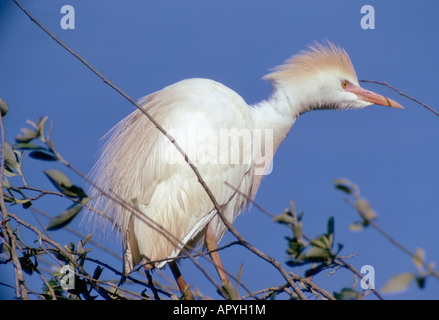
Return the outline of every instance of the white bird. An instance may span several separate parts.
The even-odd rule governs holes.
[[[140,99],[139,103],[177,142],[195,165],[220,206],[226,219],[232,223],[246,205],[249,199],[253,199],[273,155],[300,115],[308,111],[322,109],[361,109],[373,104],[402,108],[397,102],[361,88],[349,57],[343,49],[327,41],[324,45],[315,44],[288,60],[264,77],[272,82],[274,90],[270,98],[250,107],[235,91],[215,81],[206,79],[186,79]],[[124,251],[124,271],[127,275],[136,265],[143,263],[149,268],[162,268],[168,261],[183,293],[186,285],[173,260],[184,250],[194,248],[203,243],[212,251],[227,231],[213,204],[192,170],[170,141],[138,109],[120,122],[108,133],[99,158],[92,171],[95,184],[113,196],[111,200],[95,188],[92,192],[93,206],[107,216],[121,233]],[[217,252],[211,255],[222,281],[228,281]]]

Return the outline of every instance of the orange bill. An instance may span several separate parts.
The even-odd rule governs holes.
[[[378,105],[387,106],[401,109],[405,108],[395,101],[391,99],[376,93],[364,89],[359,86],[353,85],[345,90],[353,93],[357,95],[359,99],[363,100],[363,101]]]

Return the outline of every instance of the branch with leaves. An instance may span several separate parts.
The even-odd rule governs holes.
[[[389,279],[381,291],[387,293],[392,293],[405,290],[409,284],[414,281],[420,289],[424,288],[427,278],[433,278],[439,281],[439,270],[435,270],[435,262],[425,262],[425,251],[421,248],[416,248],[414,253],[406,248],[386,232],[376,223],[377,215],[373,210],[368,201],[360,196],[358,186],[346,179],[338,179],[334,181],[336,188],[346,193],[350,198],[345,199],[357,212],[360,216],[361,220],[355,222],[350,225],[350,229],[354,231],[361,230],[369,226],[376,230],[393,245],[411,258],[418,272],[408,272],[396,275]]]
[[[46,190],[28,185],[21,167],[26,152],[31,159],[53,162],[58,161],[69,164],[56,150],[45,130],[46,118],[41,118],[37,123],[29,121],[31,128],[22,129],[22,134],[17,136],[16,143],[12,145],[4,141],[3,164],[4,177],[3,182],[3,200],[2,213],[6,213],[8,221],[3,220],[2,229],[2,245],[3,264],[11,263],[16,266],[16,287],[22,288],[16,291],[16,297],[27,298],[27,292],[46,299],[74,298],[89,299],[101,298],[106,299],[119,299],[134,298],[149,299],[178,298],[176,288],[157,281],[150,274],[146,283],[129,276],[128,281],[135,282],[141,286],[142,292],[134,292],[126,289],[115,280],[111,283],[98,280],[103,270],[108,269],[120,278],[122,274],[118,269],[89,256],[90,250],[85,248],[92,236],[84,236],[76,245],[72,243],[64,245],[55,242],[50,236],[48,231],[68,228],[69,224],[87,204],[87,195],[81,187],[74,185],[64,172],[54,169],[43,171],[56,190]],[[295,300],[301,298],[290,284],[293,282],[302,295],[322,299],[362,299],[368,294],[368,290],[359,291],[355,290],[356,280],[352,288],[341,288],[338,292],[331,293],[314,282],[313,277],[324,272],[332,274],[340,268],[349,270],[360,279],[363,275],[339,255],[344,245],[334,242],[335,224],[334,218],[329,218],[325,232],[313,238],[304,234],[302,219],[303,213],[297,214],[293,202],[290,209],[279,215],[274,215],[257,204],[255,206],[270,216],[274,222],[287,226],[292,233],[287,239],[287,254],[285,265],[291,268],[307,265],[312,266],[301,276],[287,270],[288,281],[283,284],[251,292],[241,281],[240,273],[233,279],[237,282],[236,293],[240,286],[246,288],[247,294],[238,296],[245,299],[271,299],[284,293]],[[398,275],[387,284],[383,291],[395,291],[408,281],[415,279],[420,285],[429,277],[438,278],[438,272],[433,269],[433,264],[424,262],[422,251],[413,253],[405,249],[378,227],[375,220],[377,216],[366,199],[360,197],[358,187],[345,179],[334,180],[335,187],[351,196],[346,201],[357,210],[362,220],[352,222],[350,229],[356,230],[371,226],[377,229],[390,241],[413,259],[419,271],[419,275]],[[53,219],[44,228],[40,223],[40,228],[27,222],[6,208],[6,203],[13,207],[18,205],[33,212],[39,212],[35,205],[40,199],[51,196],[61,197],[71,202],[70,206]],[[66,263],[75,267],[77,289],[66,292],[61,289],[60,281],[63,275],[58,272],[44,272],[40,266],[40,261],[49,255],[59,267]],[[38,246],[27,244],[22,239],[16,229],[10,227],[10,220],[34,232]],[[39,293],[26,287],[23,274],[36,275],[44,282],[44,290]],[[239,235],[240,239],[219,249],[223,250],[237,243],[253,252],[261,252]],[[84,268],[84,261],[93,261],[96,265],[93,271],[87,272]],[[181,258],[205,256],[205,253],[195,252]],[[281,262],[270,259],[268,255],[261,253],[272,264],[281,264]],[[15,178],[24,185],[14,185],[11,181]],[[196,296],[200,298],[207,298],[197,289]],[[383,297],[374,289],[370,289],[379,298]],[[10,234],[16,235],[12,245]],[[151,290],[152,294],[147,294],[145,290]],[[5,225],[11,230],[7,232]],[[98,293],[93,296],[92,291]]]
[[[28,299],[28,292],[47,299],[65,298],[92,299],[99,297],[106,299],[120,299],[133,298],[150,299],[177,298],[176,288],[157,281],[148,272],[146,281],[141,281],[129,276],[128,281],[136,282],[141,288],[142,292],[132,292],[116,281],[111,282],[98,280],[105,268],[121,278],[121,272],[98,259],[89,257],[90,251],[84,247],[92,241],[90,236],[85,236],[75,245],[71,244],[61,245],[52,239],[48,231],[65,229],[84,207],[94,210],[88,206],[88,197],[82,188],[72,183],[65,173],[59,170],[53,169],[44,172],[57,191],[44,190],[38,187],[29,186],[21,169],[24,153],[28,153],[30,158],[45,161],[58,161],[89,183],[88,179],[59,154],[45,129],[47,118],[41,118],[37,123],[29,122],[32,128],[24,128],[22,134],[17,136],[15,146],[5,142],[2,122],[2,150],[1,177],[3,190],[1,198],[2,226],[0,238],[2,239],[1,264],[14,264],[16,298]],[[219,286],[194,257],[199,255],[211,263],[204,252],[188,252],[183,248],[183,257],[191,260],[204,275],[222,294],[226,298],[238,297],[248,299],[269,299],[285,292],[292,299],[307,299],[311,297],[322,299],[363,298],[369,291],[358,292],[351,288],[344,288],[332,294],[312,281],[313,277],[325,271],[333,273],[340,268],[348,269],[357,277],[362,277],[361,273],[339,255],[343,247],[341,243],[334,244],[334,219],[329,217],[325,232],[313,238],[306,236],[303,231],[302,216],[296,214],[294,206],[280,215],[274,216],[274,221],[285,225],[292,231],[292,236],[287,238],[287,258],[285,264],[274,259],[251,244],[223,217],[222,211],[197,169],[180,146],[176,142],[155,120],[130,97],[101,74],[79,55],[63,43],[32,16],[18,1],[13,0],[27,16],[59,44],[111,87],[140,110],[175,147],[187,161],[225,224],[236,239],[237,243],[270,264],[283,276],[285,283],[251,292],[241,280],[241,270],[236,276],[224,269],[236,283],[236,287],[226,288]],[[72,203],[57,216],[51,219],[46,227],[33,225],[23,219],[19,215],[10,213],[5,204],[20,205],[26,210],[38,212],[34,203],[49,196],[63,197]],[[352,228],[362,228],[370,225],[378,229],[374,221],[375,217],[367,201],[359,197],[352,185],[346,181],[337,181],[336,187],[354,196],[353,204],[363,220],[353,223]],[[58,267],[65,262],[74,268],[78,286],[74,290],[64,291],[59,288],[63,275],[56,271],[43,272],[39,264],[44,258],[50,257]],[[422,252],[418,251],[414,254],[408,251],[418,268],[419,274],[416,278],[424,280],[431,276],[437,278],[437,273],[430,264],[425,263]],[[27,287],[23,272],[31,276],[36,273],[45,285],[43,292],[39,293]],[[134,203],[128,199],[120,199],[115,194],[104,194],[109,198],[132,210],[136,214],[140,214]],[[30,243],[22,239],[19,234],[20,227],[24,227],[34,233],[35,241]],[[312,265],[302,277],[287,269],[306,265]],[[158,226],[146,220],[150,226],[159,230],[178,245],[178,241]],[[93,261],[96,265],[93,272],[87,272],[84,266],[85,261]],[[2,117],[8,112],[6,103],[0,102]],[[9,178],[20,177],[22,185],[13,184]],[[240,287],[248,292],[241,296],[238,291]],[[199,290],[195,296],[202,298],[206,298]],[[381,295],[374,289],[370,289],[379,299]],[[146,289],[151,290],[151,294],[146,294]],[[227,245],[220,250],[227,249]]]

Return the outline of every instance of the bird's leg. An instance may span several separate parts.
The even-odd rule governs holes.
[[[220,278],[223,282],[227,282],[229,281],[223,267],[219,254],[217,250],[217,244],[215,235],[214,230],[213,231],[210,223],[207,228],[205,238],[205,242],[206,246],[209,251],[210,256],[214,264]]]
[[[185,281],[175,261],[170,261],[169,264],[172,273],[182,294],[182,299],[187,300],[194,300],[193,294],[192,293]]]
[[[205,243],[208,250],[211,258],[214,264],[223,285],[222,290],[224,290],[228,298],[235,300],[239,299],[239,296],[236,290],[234,290],[233,286],[230,281],[229,281],[222,263],[219,254],[217,250],[217,243],[214,230],[212,228],[210,223],[207,227],[205,237]]]

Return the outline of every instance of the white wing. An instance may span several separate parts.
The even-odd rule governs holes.
[[[112,129],[94,171],[96,183],[130,204],[135,200],[138,210],[130,210],[111,200],[96,197],[95,206],[108,214],[110,218],[122,233],[125,251],[125,273],[129,271],[143,259],[150,261],[174,258],[185,244],[196,245],[203,239],[206,226],[210,221],[214,224],[218,242],[227,230],[217,215],[212,203],[192,170],[169,140],[161,134],[141,112],[135,111]],[[142,99],[141,104],[176,140],[196,166],[229,220],[233,221],[245,205],[246,198],[225,184],[226,182],[248,195],[252,189],[253,166],[251,152],[251,131],[252,125],[248,107],[244,100],[232,90],[212,80],[190,79],[176,83]],[[165,265],[165,261],[154,265],[158,267]]]

